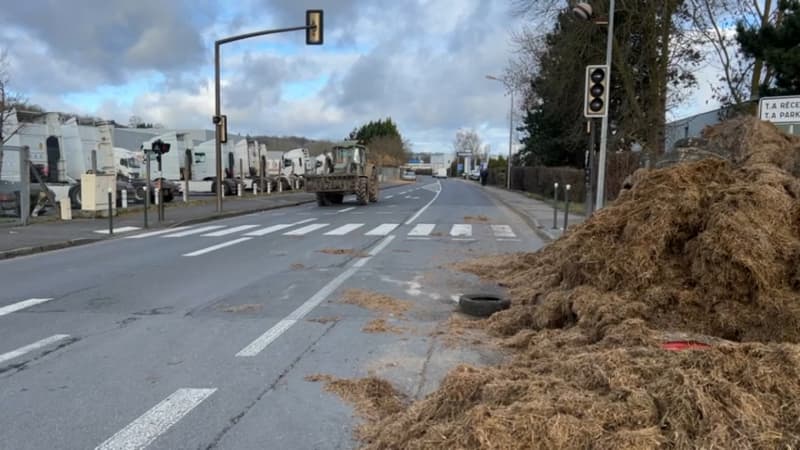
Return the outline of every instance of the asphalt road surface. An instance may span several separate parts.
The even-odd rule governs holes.
[[[452,296],[480,288],[476,279],[448,268],[448,263],[486,254],[538,249],[543,243],[513,213],[492,202],[474,182],[421,178],[413,185],[382,191],[380,203],[357,207],[352,197],[338,207],[299,206],[188,227],[154,232],[132,231],[110,241],[0,262],[0,447],[6,449],[181,449],[350,448],[358,446],[351,433],[358,420],[350,406],[305,377],[316,373],[355,378],[372,373],[388,378],[410,396],[419,398],[434,389],[446,370],[461,362],[490,363],[492,355],[468,349],[449,350],[430,334],[457,309]],[[363,289],[410,301],[415,305],[408,317],[389,319],[409,332],[369,334],[361,328],[378,313],[338,301],[346,289]],[[349,250],[344,254],[322,253],[324,249]]]

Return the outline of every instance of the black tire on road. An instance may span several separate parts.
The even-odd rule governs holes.
[[[341,204],[343,203],[344,195],[340,193],[329,193],[327,196],[329,202],[333,204]]]
[[[379,197],[379,184],[377,175],[376,171],[371,178],[369,185],[369,202],[377,202]]]
[[[499,311],[510,308],[510,300],[493,295],[485,294],[468,294],[462,295],[459,299],[459,305],[462,311],[466,314],[478,317],[488,317]]]
[[[363,177],[357,180],[356,193],[357,203],[360,205],[367,205],[369,198],[369,182],[367,178]]]
[[[317,205],[321,207],[329,206],[328,205],[328,199],[326,194],[318,192],[316,195]]]

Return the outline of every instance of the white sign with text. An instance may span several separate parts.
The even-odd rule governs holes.
[[[761,98],[759,102],[759,116],[762,120],[777,123],[800,123],[800,96],[786,96],[784,97],[769,97]]]

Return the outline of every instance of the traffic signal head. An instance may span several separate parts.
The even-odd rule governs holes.
[[[162,142],[161,145],[161,149],[160,153],[162,154],[167,153],[170,151],[171,144],[164,142]]]
[[[586,80],[584,110],[584,116],[588,118],[601,118],[607,115],[608,111],[608,82],[609,76],[608,71],[608,67],[604,65],[589,65],[586,69]]]
[[[323,10],[306,10],[306,26],[308,27],[306,30],[306,45],[323,45]]]

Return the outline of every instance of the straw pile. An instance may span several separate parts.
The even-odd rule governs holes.
[[[370,421],[360,433],[368,449],[456,448],[519,449],[532,448],[800,448],[800,220],[800,140],[783,135],[774,126],[751,119],[741,119],[717,126],[705,134],[714,153],[727,155],[728,160],[708,159],[637,174],[615,203],[540,252],[488,258],[463,264],[459,267],[480,276],[492,275],[510,291],[513,307],[488,319],[488,329],[502,336],[516,352],[512,362],[493,368],[458,367],[447,376],[439,390],[403,411]],[[676,337],[711,344],[709,349],[674,352],[661,349],[661,344]]]

